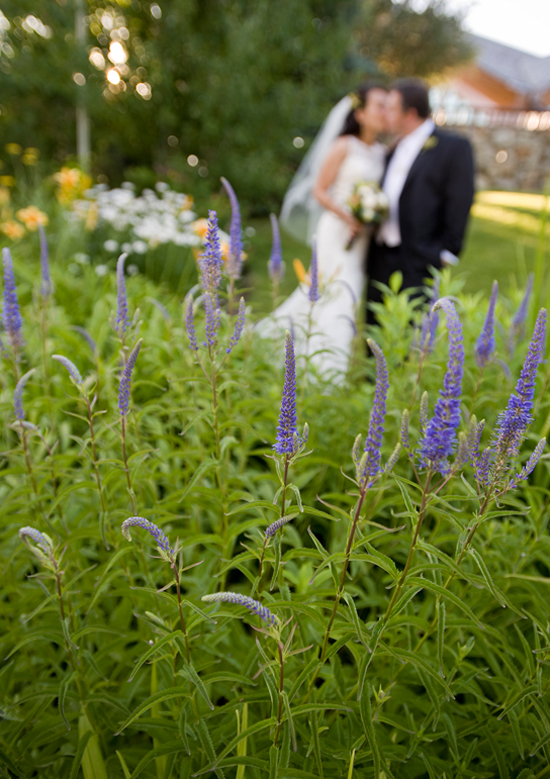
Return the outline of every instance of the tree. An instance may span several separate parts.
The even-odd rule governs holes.
[[[126,175],[145,183],[152,178],[151,168],[192,192],[208,192],[218,188],[220,174],[230,179],[241,197],[258,212],[274,208],[302,154],[300,137],[307,145],[332,105],[366,75],[376,72],[388,78],[401,73],[426,75],[466,56],[457,18],[443,14],[440,2],[416,14],[407,2],[399,4],[388,0],[209,0],[86,0],[86,38],[83,46],[74,38],[78,0],[5,0],[0,25],[0,68],[4,74],[0,108],[0,120],[6,140],[40,148],[48,160],[58,163],[76,152],[75,106],[85,104],[92,123],[93,171],[107,174],[113,183]]]
[[[465,39],[461,25],[462,19],[459,13],[452,14],[446,9],[445,0],[432,0],[420,11],[415,9],[414,0],[362,0],[356,30],[356,41],[360,55],[375,62],[381,73],[392,78],[411,76],[427,78],[454,68],[471,58],[474,52]]]

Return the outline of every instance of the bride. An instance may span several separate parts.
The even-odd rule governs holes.
[[[307,285],[302,284],[269,317],[258,324],[259,335],[272,338],[287,329],[293,330],[296,355],[310,355],[310,362],[324,378],[341,382],[347,370],[355,329],[356,306],[364,289],[368,231],[352,214],[347,204],[356,183],[367,181],[379,183],[383,174],[385,149],[376,139],[385,129],[386,90],[376,84],[365,84],[354,93],[345,97],[333,108],[314,143],[299,168],[284,198],[281,214],[281,224],[296,238],[315,246],[317,254],[320,296],[314,304],[309,301]]]

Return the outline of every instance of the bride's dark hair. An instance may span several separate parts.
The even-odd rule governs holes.
[[[353,102],[352,107],[345,120],[343,128],[340,135],[359,135],[361,128],[355,117],[355,111],[365,106],[368,100],[368,95],[371,90],[375,89],[388,90],[382,83],[370,81],[362,84],[350,94]]]

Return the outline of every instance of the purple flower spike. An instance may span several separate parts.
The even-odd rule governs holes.
[[[88,344],[94,355],[96,354],[97,350],[97,345],[92,337],[85,328],[78,326],[74,325],[70,328],[80,334],[85,340]]]
[[[80,388],[82,388],[83,382],[82,376],[77,368],[72,361],[65,357],[61,355],[52,355],[52,359],[53,359],[61,363],[66,369],[69,373],[74,383]]]
[[[510,352],[513,352],[516,343],[519,338],[523,337],[526,318],[528,312],[529,302],[533,287],[534,281],[534,275],[532,272],[528,277],[524,295],[519,307],[515,313],[510,326],[508,346]]]
[[[205,294],[204,298],[205,320],[205,329],[206,341],[202,343],[207,347],[215,347],[220,323],[220,310],[217,304],[217,296],[215,295]]]
[[[22,327],[22,322],[15,283],[11,254],[8,248],[4,248],[2,252],[3,256],[4,278],[3,313],[3,324],[9,343],[15,352],[23,346]]]
[[[410,448],[409,423],[409,417],[410,417],[408,409],[404,409],[402,416],[400,436],[402,447],[408,451]]]
[[[266,528],[265,532],[265,536],[268,538],[272,537],[276,532],[286,524],[291,521],[295,517],[292,515],[288,515],[282,517],[275,521]]]
[[[140,527],[151,534],[164,558],[172,563],[174,556],[174,550],[170,547],[169,540],[163,532],[157,525],[142,517],[135,516],[127,518],[122,524],[121,529],[123,535],[128,541],[132,540],[129,528],[135,526]]]
[[[284,264],[282,258],[282,253],[280,233],[277,217],[272,213],[270,216],[272,232],[272,247],[271,256],[268,265],[268,271],[272,281],[278,281],[282,278],[284,271]]]
[[[194,323],[193,304],[193,298],[190,293],[187,297],[187,301],[185,319],[187,334],[190,342],[189,347],[193,352],[198,350],[195,327]]]
[[[508,488],[512,489],[516,487],[520,481],[527,479],[538,463],[542,455],[542,453],[546,445],[546,438],[542,438],[521,471],[511,478]]]
[[[229,347],[225,350],[229,354],[236,345],[240,338],[244,328],[245,322],[245,302],[243,297],[241,297],[239,305],[238,314],[234,332],[230,340]]]
[[[460,421],[460,406],[464,361],[464,352],[462,327],[454,305],[448,298],[442,298],[435,304],[434,308],[442,308],[446,314],[449,337],[449,357],[443,388],[440,392],[435,408],[433,417],[429,421],[421,443],[420,452],[420,461],[422,465],[439,470],[444,476],[448,471],[447,457],[453,452],[456,429]]]
[[[15,388],[13,397],[15,416],[19,421],[23,421],[25,418],[25,413],[22,404],[22,396],[25,385],[35,371],[35,369],[31,369],[20,378]]]
[[[490,359],[494,351],[496,344],[494,330],[494,318],[496,301],[498,293],[498,282],[494,281],[492,288],[492,292],[484,325],[482,330],[476,342],[474,354],[477,365],[483,369]]]
[[[115,328],[119,337],[123,339],[129,326],[128,307],[126,287],[124,265],[127,254],[123,252],[117,260],[116,281],[117,279],[117,311],[115,323]]]
[[[241,222],[241,218],[238,200],[236,195],[231,185],[223,176],[221,180],[229,198],[232,212],[230,231],[230,246],[228,268],[228,276],[233,279],[237,279],[241,277],[241,273],[243,254],[243,248]]]
[[[285,346],[285,374],[280,414],[276,437],[276,442],[273,448],[278,455],[293,455],[296,450],[294,437],[297,432],[296,399],[296,378],[294,348],[292,338],[287,330]]]
[[[209,213],[208,226],[206,235],[204,251],[199,259],[199,265],[201,280],[201,285],[205,294],[215,297],[214,308],[217,308],[217,291],[221,282],[223,266],[223,262],[222,253],[220,245],[218,224],[216,212],[211,210]]]
[[[50,538],[33,527],[27,526],[20,529],[18,533],[21,540],[26,543],[29,538],[40,548],[43,553],[49,556],[52,554],[53,546]]]
[[[40,242],[40,254],[41,276],[41,293],[44,298],[48,297],[52,291],[52,285],[49,264],[49,249],[46,235],[43,225],[38,226]]]
[[[532,413],[537,371],[543,355],[545,346],[547,315],[546,309],[541,309],[537,318],[532,339],[530,343],[528,353],[515,389],[509,400],[507,408],[499,417],[497,425],[496,439],[492,448],[494,452],[494,462],[497,472],[503,468],[509,459],[517,456],[520,444],[532,419]]]
[[[201,600],[207,602],[228,602],[243,606],[269,624],[276,627],[279,623],[278,618],[266,607],[259,602],[247,596],[232,592],[219,592],[203,596]]]
[[[312,246],[312,252],[310,270],[310,278],[309,299],[311,303],[318,301],[319,297],[318,264],[316,242],[314,239]]]
[[[370,420],[368,432],[366,437],[364,451],[367,456],[363,476],[368,478],[370,483],[376,477],[380,469],[381,449],[385,423],[386,403],[389,384],[387,366],[383,351],[371,338],[366,340],[375,357],[376,363],[376,383],[374,400]]]
[[[126,415],[128,411],[130,395],[130,383],[133,369],[142,344],[142,340],[140,338],[130,353],[126,364],[122,373],[120,382],[118,403],[119,411],[122,416]]]

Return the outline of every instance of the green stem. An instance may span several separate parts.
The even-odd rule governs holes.
[[[328,624],[324,636],[320,660],[320,665],[324,662],[331,630],[337,613],[338,606],[344,590],[346,576],[349,564],[355,534],[360,515],[367,492],[368,479],[365,478],[356,508],[346,547],[344,563],[342,570],[339,587],[335,599],[334,604]]]
[[[406,563],[398,583],[395,589],[383,619],[383,624],[386,625],[403,586],[410,568],[418,540],[423,519],[425,515],[426,509],[429,502],[428,496],[432,475],[429,471],[427,477],[423,492],[416,526],[408,556]]]
[[[190,655],[187,632],[182,607],[181,599],[180,578],[176,562],[174,562],[172,567],[173,567],[175,577],[177,592],[178,608],[181,628],[184,638],[186,654],[187,664],[190,664]]]
[[[273,744],[276,748],[282,722],[283,700],[284,669],[283,644],[278,640],[279,672],[279,693],[277,723]]]

